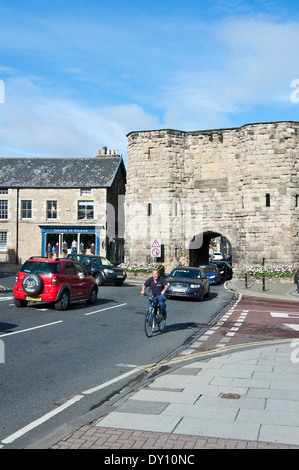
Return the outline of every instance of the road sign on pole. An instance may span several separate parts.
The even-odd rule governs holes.
[[[152,239],[151,240],[151,256],[154,257],[161,257],[161,240],[158,238],[154,238]]]

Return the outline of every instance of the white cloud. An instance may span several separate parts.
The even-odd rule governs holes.
[[[210,61],[201,62],[199,53],[198,63],[193,63],[192,70],[187,70],[174,74],[169,87],[165,89],[164,99],[165,113],[165,120],[169,125],[185,129],[215,128],[229,125],[231,116],[236,113],[248,112],[254,107],[259,107],[271,105],[278,112],[281,104],[290,103],[290,81],[299,76],[298,61],[299,23],[278,24],[267,21],[257,21],[246,19],[240,19],[212,26],[208,36],[212,36],[214,51],[210,49]]]
[[[74,101],[46,96],[44,90],[27,79],[15,79],[8,83],[9,95],[0,109],[0,126],[2,137],[2,146],[0,155],[55,156],[73,157],[94,156],[101,147],[105,145],[111,149],[116,149],[125,157],[127,145],[126,134],[132,130],[159,127],[157,119],[144,111],[140,106],[133,104],[114,106],[99,108],[87,106]]]
[[[297,46],[299,39],[299,23],[284,23],[284,24],[259,21],[240,20],[224,26],[221,32],[221,36],[229,48],[228,67],[232,81],[230,91],[236,100],[252,102],[262,102],[268,100],[275,100],[281,93],[281,87],[289,84],[289,78],[298,72],[298,61],[299,55]]]
[[[46,23],[46,57],[49,62],[41,60],[39,54],[34,55],[33,36],[37,42],[41,36],[28,35],[24,47],[33,46],[30,56],[33,67],[25,67],[22,78],[17,66],[0,65],[1,78],[5,85],[5,103],[0,104],[0,155],[79,156],[92,156],[104,145],[125,155],[127,146],[126,133],[136,130],[167,128],[190,130],[229,127],[237,115],[243,115],[245,124],[251,111],[255,109],[256,121],[264,119],[259,112],[260,107],[269,106],[273,111],[274,120],[280,120],[280,108],[290,103],[291,81],[299,78],[298,57],[299,24],[295,22],[284,23],[261,19],[253,20],[249,18],[233,17],[229,19],[203,23],[201,19],[176,24],[166,35],[160,24],[156,25],[156,36],[151,34],[152,30],[145,31],[146,40],[130,30],[125,35],[111,35],[103,42],[97,30],[81,25],[81,32],[91,31],[91,37],[83,34],[73,39],[72,22],[66,31],[50,22]],[[75,45],[75,51],[70,61],[66,49],[72,50]],[[21,40],[18,32],[19,41],[9,46],[18,49]],[[39,68],[39,61],[47,66]],[[95,98],[101,105],[93,104]],[[94,48],[90,56],[88,48]],[[59,43],[64,45],[61,52]]]

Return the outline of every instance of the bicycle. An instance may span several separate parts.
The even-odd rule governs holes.
[[[145,293],[144,296],[149,297],[149,302],[150,302],[149,306],[148,311],[145,317],[145,333],[148,338],[152,336],[157,325],[158,325],[159,331],[162,332],[165,330],[166,322],[166,309],[164,314],[164,316],[160,310],[159,300],[159,296],[155,296],[151,295],[151,296]]]

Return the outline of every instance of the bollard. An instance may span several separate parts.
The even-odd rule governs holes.
[[[299,275],[298,273],[297,280],[297,293],[299,293]]]
[[[246,272],[245,275],[245,288],[248,288],[248,276]]]
[[[265,291],[265,276],[263,276],[262,283],[262,290]]]

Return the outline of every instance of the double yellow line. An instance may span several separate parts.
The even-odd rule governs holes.
[[[299,340],[298,336],[297,338],[293,338],[272,340],[255,342],[247,343],[243,343],[235,345],[229,346],[224,346],[220,348],[199,352],[195,352],[191,354],[185,355],[180,355],[176,357],[169,360],[163,360],[157,363],[148,364],[143,366],[139,366],[139,368],[148,372],[158,369],[164,366],[170,366],[190,361],[194,361],[196,359],[225,354],[232,351],[240,350],[249,348],[253,348],[259,346],[264,346],[289,342],[291,342],[295,340]]]

